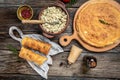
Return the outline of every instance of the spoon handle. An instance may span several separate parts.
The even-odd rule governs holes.
[[[24,24],[26,23],[33,24],[43,24],[44,22],[40,20],[22,20],[23,25]]]

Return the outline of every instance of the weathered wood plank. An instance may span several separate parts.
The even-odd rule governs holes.
[[[0,74],[0,79],[3,80],[14,80],[12,79],[17,80],[46,80],[37,75],[29,75],[15,74]],[[116,79],[102,78],[89,78],[75,77],[62,77],[56,76],[58,77],[50,76],[49,77],[47,80],[118,80]]]
[[[119,59],[120,54],[118,53],[104,53],[100,54],[94,53],[82,53],[78,60],[77,60],[75,64],[72,64],[72,65],[68,67],[66,66],[67,62],[66,62],[68,54],[70,53],[66,52],[63,52],[65,53],[62,53],[52,57],[53,59],[53,64],[54,65],[50,66],[50,69],[48,75],[51,76],[71,76],[75,77],[73,76],[84,77],[93,77],[108,78],[106,77],[113,78],[120,78],[120,73],[119,75],[120,71],[120,57]],[[38,75],[27,63],[25,60],[21,59],[19,59],[9,51],[5,50],[4,52],[4,50],[0,50],[0,63],[1,61],[0,68],[0,73],[16,73],[25,74]],[[91,69],[85,74],[82,73],[82,68],[81,70],[82,65],[80,64],[82,64],[82,60],[85,55],[89,55],[93,56],[97,58],[97,63],[98,63],[96,68],[92,69]],[[60,64],[63,63],[63,64],[61,67]],[[4,63],[1,62],[5,61],[4,62]]]
[[[25,4],[30,5],[33,7],[40,7],[50,5],[54,3],[54,2],[58,0],[47,0],[47,3],[46,0],[21,0],[23,1],[15,0],[3,0],[5,1],[1,1],[0,6],[1,7],[13,7],[23,5]]]
[[[1,1],[1,3],[0,7],[5,7],[3,6],[7,7],[11,6],[12,7],[18,6],[23,4],[27,4],[32,6],[33,7],[40,7],[47,6],[53,4],[59,0],[47,0],[47,2],[46,4],[46,0],[28,0],[30,1],[24,0],[21,1],[17,0],[19,1],[15,0],[4,0],[6,1]],[[87,1],[88,0],[77,0],[77,2],[73,5],[66,4],[66,7],[78,7],[83,4],[83,3]]]
[[[9,7],[9,6],[13,7],[18,6],[23,4],[27,4],[32,6],[33,7],[41,7],[50,5],[55,3],[57,0],[47,0],[47,2],[46,4],[46,0],[28,0],[30,1],[26,0],[21,0],[23,1],[15,0],[2,0],[1,3],[0,7],[5,7],[3,6]],[[77,2],[76,3],[71,5],[67,4],[66,3],[66,7],[79,7],[80,6],[87,1],[89,0],[77,0]],[[120,2],[120,0],[114,0],[117,1],[119,4]]]
[[[77,1],[74,5],[70,6],[67,7],[79,7],[84,3],[89,0],[77,0]],[[117,1],[119,4],[120,2],[120,0],[114,0]]]

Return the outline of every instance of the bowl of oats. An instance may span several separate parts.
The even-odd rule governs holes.
[[[40,24],[40,28],[43,32],[43,36],[44,35],[49,38],[53,37],[65,31],[69,23],[69,15],[67,11],[68,10],[66,10],[64,5],[59,3],[60,4],[56,4],[43,8],[39,15],[39,20],[41,20],[45,22],[44,24]]]

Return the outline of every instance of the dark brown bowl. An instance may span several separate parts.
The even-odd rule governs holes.
[[[64,3],[60,2],[58,2],[53,5],[48,6],[43,8],[40,12],[38,18],[40,21],[41,19],[41,17],[43,10],[47,9],[48,7],[52,7],[53,6],[61,8],[66,14],[67,16],[67,21],[65,27],[60,31],[56,33],[46,32],[48,31],[44,30],[41,24],[39,24],[41,30],[42,30],[44,35],[49,38],[52,36],[55,36],[65,31],[69,23],[69,15],[65,7]]]

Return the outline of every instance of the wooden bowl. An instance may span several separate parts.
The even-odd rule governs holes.
[[[44,29],[41,24],[39,24],[40,28],[43,32],[43,35],[49,38],[51,38],[65,31],[69,23],[69,15],[65,7],[65,4],[60,1],[58,2],[57,2],[53,5],[48,6],[43,8],[40,12],[38,18],[40,20],[41,20],[41,16],[43,11],[49,7],[54,7],[52,6],[57,7],[58,7],[62,9],[65,13],[67,15],[67,19],[66,23],[64,27],[61,31],[59,31],[56,33],[52,33],[45,30]]]

